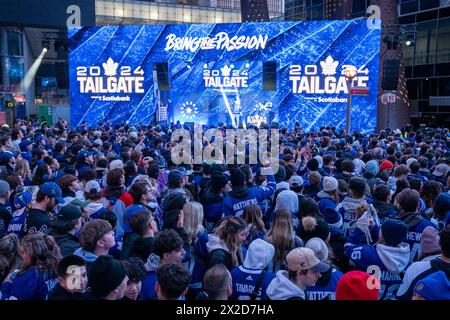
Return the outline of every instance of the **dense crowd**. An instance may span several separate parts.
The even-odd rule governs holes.
[[[266,164],[225,164],[209,160],[199,164],[175,165],[171,155],[181,140],[172,139],[173,130],[184,128],[192,133],[193,129],[179,123],[168,125],[113,125],[103,122],[89,128],[85,122],[72,130],[62,118],[53,127],[28,120],[17,120],[11,128],[3,126],[0,131],[0,299],[35,300],[90,300],[94,299],[169,300],[366,300],[411,299],[450,300],[450,134],[448,129],[422,128],[415,130],[410,126],[370,134],[337,132],[332,126],[305,133],[298,124],[291,130],[280,128],[279,169],[275,172]],[[203,138],[203,147],[207,149],[214,141]],[[215,128],[225,135],[226,125],[218,124]]]

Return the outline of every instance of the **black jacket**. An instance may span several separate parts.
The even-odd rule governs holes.
[[[6,234],[7,228],[9,223],[12,218],[12,216],[11,214],[5,205],[1,204],[0,205],[0,239],[4,237]]]
[[[222,249],[216,249],[210,252],[208,267],[207,269],[209,269],[215,265],[220,264],[224,264],[226,268],[230,271],[232,270],[234,266],[233,264],[231,255],[226,250]]]
[[[24,229],[25,234],[33,233],[38,232],[42,232],[46,234],[48,234],[51,226],[51,222],[48,213],[39,209],[37,209],[33,208],[28,211],[28,214],[25,222]]]
[[[84,293],[73,293],[73,294],[62,288],[60,284],[58,283],[49,294],[47,299],[50,300],[56,301],[73,300],[94,300],[90,293],[88,291]]]
[[[132,245],[129,252],[129,257],[137,257],[141,258],[144,262],[147,261],[148,258],[152,251],[154,242],[154,238],[152,237],[138,237],[132,244]]]
[[[64,257],[73,254],[75,250],[76,250],[81,247],[80,246],[78,239],[73,235],[67,232],[57,229],[53,229],[50,233],[51,236],[53,236],[56,242],[60,248],[62,256]]]

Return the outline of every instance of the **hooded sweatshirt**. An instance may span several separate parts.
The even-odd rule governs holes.
[[[267,288],[266,293],[266,297],[270,300],[307,300],[306,292],[299,287],[293,282],[288,278],[288,271],[284,270],[281,270],[276,273],[276,277],[272,280]]]
[[[346,233],[348,228],[351,223],[357,220],[356,209],[361,205],[367,205],[367,203],[366,199],[362,198],[363,199],[355,199],[348,196],[344,198],[344,199],[341,203],[336,206],[336,211],[340,213],[342,215],[343,219],[343,224],[342,229],[346,235]]]
[[[145,262],[145,267],[147,271],[146,277],[142,283],[141,291],[140,295],[142,300],[157,300],[157,295],[155,289],[156,281],[157,283],[156,271],[160,266],[160,257],[153,253],[148,257],[146,264]]]
[[[89,213],[89,217],[92,219],[99,219],[102,213],[106,211],[106,209],[102,203],[98,202],[90,202],[86,207],[87,212]]]
[[[376,265],[380,270],[380,279],[381,287],[379,291],[380,300],[387,300],[395,298],[398,289],[402,281],[404,272],[409,264],[410,258],[410,246],[406,243],[401,243],[395,247],[382,244],[377,244],[376,246],[360,245],[365,242],[364,234],[355,229],[351,234],[349,239],[345,246],[345,253],[354,263],[358,270],[371,273]]]
[[[276,205],[274,211],[274,212],[280,209],[288,209],[291,214],[293,220],[294,228],[297,228],[299,224],[297,214],[299,210],[299,201],[298,196],[294,191],[288,190],[284,190],[279,193],[276,199]],[[271,221],[274,218],[272,217]]]
[[[275,276],[272,272],[267,272],[263,273],[263,271],[270,263],[275,251],[273,245],[261,239],[256,239],[250,244],[244,262],[241,266],[233,268],[231,273],[233,281],[233,293],[230,299],[233,300],[250,300],[255,289],[257,282],[261,281],[258,289],[255,293],[256,300],[261,300],[266,294],[267,287]],[[258,278],[263,277],[261,280]]]
[[[413,289],[419,281],[423,279],[429,275],[438,271],[443,271],[448,279],[450,280],[450,263],[446,262],[439,257],[429,260],[424,260],[412,263],[406,271],[401,284],[397,292],[397,299],[402,300],[411,300],[413,293]]]
[[[344,274],[335,268],[329,268],[329,270],[321,274],[321,276],[314,287],[311,287],[307,289],[309,300],[336,300],[336,289],[338,281],[342,276]]]
[[[76,250],[75,249],[74,255],[80,256],[85,262],[87,271],[89,271],[90,267],[98,257],[94,253],[87,251],[81,247]]]
[[[233,267],[232,258],[226,245],[219,237],[218,235],[214,234],[208,234],[208,242],[206,243],[206,247],[209,254],[208,269],[217,264],[223,263],[230,271]]]
[[[254,186],[250,187],[244,186],[235,187],[224,197],[223,204],[223,212],[225,216],[241,216],[245,207],[254,204],[258,205],[263,201],[271,197],[275,193],[276,189],[276,185],[274,175],[267,175],[267,187],[258,186]]]
[[[408,225],[408,231],[406,241],[409,245],[411,249],[411,253],[410,262],[417,261],[419,252],[421,247],[420,243],[423,230],[427,227],[430,226],[436,229],[436,228],[432,222],[424,218],[417,212],[400,212],[395,218],[404,222]]]

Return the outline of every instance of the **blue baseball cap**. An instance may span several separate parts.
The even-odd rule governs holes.
[[[146,210],[146,208],[144,206],[136,204],[130,206],[126,209],[124,221],[124,231],[127,233],[131,233],[134,231],[133,230],[130,225],[130,221],[133,216],[142,211]]]
[[[14,156],[15,158],[15,153],[14,153],[10,151],[5,151],[0,155],[0,159],[5,162],[6,162],[13,158]]]
[[[446,275],[443,271],[439,271],[430,275],[419,281],[412,291],[420,295],[427,300],[450,300],[450,282]]]
[[[87,150],[80,150],[78,154],[78,157],[79,159],[87,157],[94,154],[94,153]]]
[[[20,142],[19,146],[22,152],[26,152],[27,151],[27,147],[31,144],[32,144],[29,140],[25,139]]]
[[[62,197],[62,192],[60,188],[56,183],[52,182],[47,182],[41,185],[39,190],[47,196],[50,197],[54,197],[60,204],[64,203],[64,199]]]
[[[37,135],[35,138],[35,141],[38,142],[39,142],[45,139],[45,137],[41,135]]]
[[[17,209],[21,209],[28,205],[32,200],[32,194],[28,192],[23,192],[19,194],[17,194],[14,198],[14,207]]]

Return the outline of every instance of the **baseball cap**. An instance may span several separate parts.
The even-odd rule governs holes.
[[[10,151],[6,151],[4,152],[0,155],[0,159],[5,162],[10,161],[8,160],[12,159],[15,155],[16,154]]]
[[[134,231],[133,230],[130,225],[130,221],[132,217],[138,213],[146,210],[146,208],[144,206],[136,204],[130,206],[126,209],[124,221],[124,231],[127,233],[131,233]]]
[[[110,166],[109,164],[109,169],[112,170],[117,168],[122,169],[123,169],[124,166],[122,160],[118,159],[111,161]]]
[[[3,181],[5,180],[0,180],[0,197],[4,196],[6,194],[10,191],[10,187],[8,183],[9,182]]]
[[[28,192],[23,192],[19,194],[17,194],[14,198],[14,207],[17,209],[21,209],[28,205],[32,200],[32,194]]]
[[[296,248],[290,251],[286,257],[287,266],[289,270],[294,271],[305,270],[312,269],[318,272],[324,272],[329,271],[330,265],[320,261],[316,256],[312,250],[308,248],[303,247],[301,248]]]
[[[380,164],[380,168],[381,170],[388,169],[388,168],[391,169],[393,168],[393,165],[391,161],[387,160],[383,160]]]
[[[87,150],[80,150],[78,154],[78,157],[79,159],[84,158],[88,156],[93,155],[93,153]]]
[[[291,187],[298,187],[303,185],[304,183],[304,181],[302,177],[297,175],[293,175],[289,180],[289,183]]]
[[[434,172],[433,170],[433,175],[439,177],[441,176],[446,177],[446,176],[448,172],[448,168],[447,164],[443,163],[440,164],[436,166]]]
[[[54,197],[60,204],[64,203],[64,199],[62,197],[62,193],[60,188],[56,183],[52,182],[46,182],[40,186],[39,190],[47,196],[50,197]]]
[[[62,228],[64,228],[68,225],[72,223],[73,220],[80,218],[82,214],[79,206],[68,204],[59,210],[57,219],[54,223],[54,226]]]
[[[177,169],[170,172],[168,176],[168,181],[171,182],[177,182],[179,181],[186,175],[182,173],[182,172]]]
[[[95,180],[91,180],[87,182],[85,186],[85,190],[87,193],[94,194],[99,193],[101,192],[101,188],[99,183]]]

